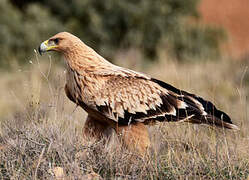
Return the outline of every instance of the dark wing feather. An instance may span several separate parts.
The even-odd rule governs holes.
[[[178,100],[175,96],[169,93],[167,89],[164,89],[159,85],[147,79],[135,77],[113,76],[109,76],[109,81],[105,82],[104,89],[101,90],[97,101],[103,103],[101,104],[96,103],[96,109],[106,117],[113,120],[117,122],[121,125],[127,125],[131,123],[140,122],[149,123],[152,121],[170,121],[178,119],[171,117],[176,116],[179,105],[181,105],[182,101]],[[167,115],[169,119],[165,119]],[[101,100],[102,97],[105,100]]]
[[[157,83],[164,88],[165,88],[177,94],[178,94],[182,96],[178,98],[185,102],[189,106],[186,109],[187,112],[193,112],[189,114],[194,114],[194,115],[189,121],[189,122],[198,123],[204,123],[217,126],[224,127],[231,129],[238,129],[238,127],[232,123],[231,118],[224,112],[217,109],[214,104],[209,101],[205,100],[202,98],[193,94],[178,89],[162,81],[155,79],[151,79],[152,81]],[[185,113],[183,111],[183,114],[179,116],[181,117],[179,118],[184,117]]]

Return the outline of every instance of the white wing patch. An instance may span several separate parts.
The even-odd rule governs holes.
[[[207,113],[204,108],[202,104],[198,101],[192,97],[190,96],[188,96],[189,99],[195,103],[202,112],[203,117],[204,116],[208,114]]]
[[[177,101],[179,102],[178,107],[180,109],[185,109],[189,106],[183,101]]]

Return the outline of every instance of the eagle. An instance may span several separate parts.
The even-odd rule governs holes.
[[[114,129],[123,145],[129,149],[143,154],[150,146],[150,140],[147,125],[152,125],[158,122],[186,122],[198,124],[206,124],[219,127],[238,130],[238,127],[232,123],[231,118],[224,112],[216,108],[213,103],[196,95],[176,88],[171,85],[142,73],[114,65],[101,56],[95,51],[84,43],[77,37],[70,33],[66,32],[60,32],[40,44],[38,51],[41,54],[48,51],[55,51],[60,53],[64,56],[67,71],[66,78],[65,92],[68,98],[73,102],[84,109],[88,114],[83,130],[85,136],[93,137],[97,139],[103,138],[106,130],[110,127]]]

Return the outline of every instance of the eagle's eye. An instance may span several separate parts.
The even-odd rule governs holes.
[[[54,39],[54,42],[57,46],[59,42],[59,38],[55,38],[57,39]]]

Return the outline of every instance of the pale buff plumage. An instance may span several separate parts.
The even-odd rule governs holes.
[[[70,100],[81,106],[89,115],[85,127],[85,134],[95,136],[101,138],[103,132],[109,127],[114,128],[118,134],[121,134],[121,141],[131,149],[136,149],[144,153],[150,143],[148,133],[145,124],[152,123],[158,121],[185,121],[193,123],[203,123],[233,129],[238,129],[232,123],[229,117],[224,112],[217,110],[212,103],[192,94],[177,89],[161,81],[154,79],[147,75],[117,66],[110,63],[85,44],[77,37],[67,32],[63,32],[57,34],[40,45],[39,50],[40,53],[51,50],[60,52],[64,55],[67,66],[67,79],[65,91]]]

